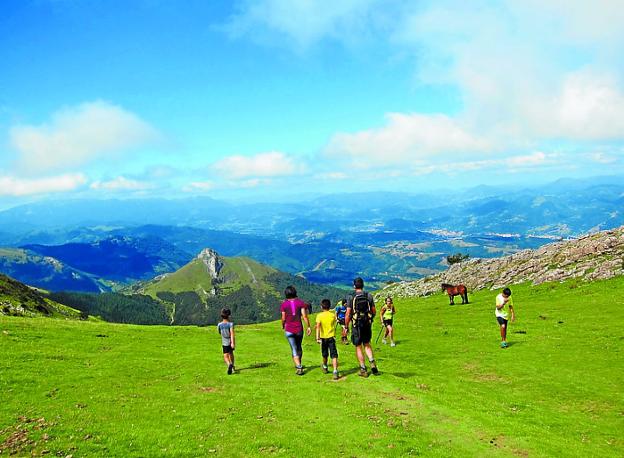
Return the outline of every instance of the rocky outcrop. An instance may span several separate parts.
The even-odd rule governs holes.
[[[219,255],[214,249],[206,248],[200,252],[197,258],[203,262],[207,269],[207,271],[210,276],[212,280],[212,289],[209,293],[214,296],[218,294],[218,284],[220,283],[219,274],[224,265],[223,261]]]
[[[447,271],[412,282],[400,282],[388,286],[378,293],[379,298],[389,295],[403,297],[426,296],[440,291],[440,283],[463,284],[471,291],[487,288],[496,289],[509,285],[527,282],[534,284],[580,278],[587,280],[605,279],[624,274],[624,226],[616,229],[586,235],[576,239],[545,245],[536,250],[524,250],[507,257],[490,259],[473,259],[451,266]]]
[[[208,248],[202,250],[197,257],[199,259],[203,262],[206,267],[208,272],[212,279],[217,279],[222,268],[224,264],[221,258],[215,250]]]

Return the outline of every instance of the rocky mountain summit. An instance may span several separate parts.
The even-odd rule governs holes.
[[[439,292],[441,283],[464,284],[471,291],[487,288],[496,289],[506,286],[526,282],[530,282],[535,285],[545,282],[562,281],[574,278],[589,280],[605,279],[624,274],[624,225],[619,228],[586,235],[579,238],[545,245],[535,250],[524,250],[506,257],[490,259],[475,258],[451,266],[447,271],[415,281],[394,283],[381,290],[377,295],[381,298],[387,296],[404,297],[424,296]]]

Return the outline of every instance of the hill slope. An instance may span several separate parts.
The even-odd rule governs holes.
[[[432,294],[439,291],[441,283],[464,284],[472,291],[487,288],[499,288],[509,285],[527,282],[535,284],[551,281],[559,281],[575,278],[582,278],[588,280],[605,279],[624,274],[624,226],[617,229],[595,233],[573,240],[549,244],[535,250],[525,250],[510,256],[492,259],[472,259],[452,266],[445,272],[412,282],[402,282],[390,285],[379,292],[379,296],[413,297]]]
[[[352,346],[338,346],[343,379],[335,383],[319,370],[320,351],[313,339],[304,338],[305,375],[297,378],[279,322],[237,327],[237,374],[227,376],[223,364],[220,338],[213,328],[115,325],[104,323],[0,317],[0,347],[12,349],[0,358],[0,392],[8,394],[0,405],[0,454],[66,456],[314,456],[401,457],[405,456],[466,457],[624,456],[621,339],[624,311],[618,302],[624,283],[623,276],[605,281],[513,287],[519,321],[510,327],[510,347],[502,351],[498,345],[498,328],[493,316],[493,294],[485,289],[472,295],[472,305],[449,307],[443,295],[397,301],[397,347],[374,346],[382,375],[365,379],[358,377]]]
[[[111,285],[89,274],[73,268],[55,258],[39,254],[28,250],[13,248],[0,248],[0,272],[10,276],[24,283],[48,290],[69,290],[89,292],[97,292],[109,290]]]
[[[178,249],[173,245],[157,237],[144,237],[140,238],[123,236],[105,238],[91,243],[71,243],[53,246],[34,244],[20,247],[40,255],[55,258],[71,267],[109,281],[125,282],[151,278],[155,275],[176,270],[190,260],[192,256]]]
[[[192,261],[175,272],[162,275],[151,281],[135,284],[127,291],[148,295],[163,302],[169,307],[172,324],[212,324],[218,321],[221,308],[226,307],[231,309],[234,316],[239,323],[249,323],[273,320],[278,318],[278,308],[285,287],[291,284],[297,288],[300,297],[317,306],[321,299],[326,297],[334,302],[343,296],[344,292],[335,288],[312,284],[305,279],[282,272],[245,257],[223,257],[211,249],[205,249]]]
[[[77,319],[81,317],[81,312],[74,309],[58,303],[49,299],[34,289],[7,276],[0,274],[0,314],[18,316],[39,316],[60,317]]]

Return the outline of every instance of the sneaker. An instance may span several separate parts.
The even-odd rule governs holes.
[[[507,342],[503,341],[503,343],[502,341],[500,345],[501,347],[502,348],[507,348],[508,346]]]
[[[385,344],[387,344],[387,342],[385,338],[383,340],[382,338],[382,343]]]
[[[322,372],[325,374],[329,373],[328,372],[328,366],[323,365],[322,368]]]
[[[395,347],[396,346],[395,342],[391,342],[391,347]]]
[[[304,375],[304,373],[303,368],[297,368],[296,371],[296,375]]]
[[[379,371],[377,367],[378,366],[373,366],[372,365],[371,370],[374,375],[379,375]]]
[[[333,380],[338,380],[339,378],[339,374],[336,370],[334,373],[333,371]]]
[[[228,367],[227,374],[230,375],[232,374],[233,370],[233,365],[229,365]]]
[[[366,378],[368,377],[368,373],[366,369],[360,368],[358,375],[362,377]]]

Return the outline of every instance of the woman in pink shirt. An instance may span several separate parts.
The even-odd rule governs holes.
[[[311,335],[311,328],[307,310],[308,304],[297,297],[297,292],[294,286],[288,286],[285,290],[285,300],[281,305],[281,322],[287,339],[292,349],[292,356],[296,369],[296,374],[300,376],[304,374],[301,362],[302,354],[303,326],[301,320],[303,318],[307,325],[307,335]]]

